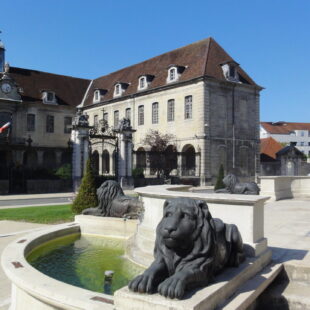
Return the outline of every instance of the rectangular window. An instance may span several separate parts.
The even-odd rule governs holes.
[[[152,123],[154,124],[158,124],[158,102],[156,102],[152,104]]]
[[[140,80],[140,87],[141,89],[145,87],[145,79],[143,76]]]
[[[175,103],[174,99],[170,99],[169,101],[168,99],[167,110],[167,120],[168,122],[173,121],[174,121],[175,107]]]
[[[192,96],[186,96],[185,99],[185,119],[191,119],[192,117]]]
[[[103,116],[103,120],[107,122],[108,124],[108,113],[104,113]]]
[[[144,125],[144,106],[142,105],[138,107],[138,125]]]
[[[175,74],[175,68],[170,69],[170,70],[169,74],[170,72],[169,77],[171,81],[174,80],[176,75]]]
[[[98,115],[94,115],[94,126],[98,126]]]
[[[54,131],[54,116],[50,115],[47,115],[46,120],[46,132],[51,133],[55,132]]]
[[[54,93],[50,92],[47,92],[47,101],[52,102],[54,101]]]
[[[304,146],[304,142],[300,142],[300,146]]]
[[[35,114],[27,114],[27,131],[35,131]]]
[[[301,131],[301,135],[303,138],[304,134],[304,131]]]
[[[130,121],[131,119],[131,108],[127,108],[125,111],[125,118],[129,119]]]
[[[115,111],[114,112],[114,126],[115,128],[118,127],[119,123],[119,111],[117,110]]]
[[[69,134],[67,133],[71,133],[72,117],[64,117],[64,133]]]

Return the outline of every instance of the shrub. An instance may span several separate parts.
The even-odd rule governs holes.
[[[215,185],[214,190],[219,190],[217,189],[225,188],[225,184],[223,183],[224,173],[224,169],[222,164],[221,163],[219,170],[218,177],[217,175],[217,180]]]
[[[73,202],[72,207],[72,211],[77,214],[80,214],[84,209],[96,207],[98,205],[98,201],[96,191],[95,179],[92,171],[90,159],[88,159],[86,166],[86,170],[84,175],[79,189],[78,194]]]
[[[57,176],[61,179],[62,179],[66,180],[71,179],[72,173],[72,171],[71,164],[65,164],[63,165],[59,168],[57,170],[55,174]]]
[[[132,174],[133,178],[144,178],[144,169],[140,167],[136,167],[138,168],[134,168],[132,171]]]

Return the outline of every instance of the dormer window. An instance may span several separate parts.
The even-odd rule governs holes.
[[[115,86],[115,95],[117,95],[115,96],[120,95],[121,87],[121,86],[122,85],[118,84],[116,85]]]
[[[178,80],[185,69],[187,67],[175,65],[170,65],[168,69],[167,83],[174,82]]]
[[[176,69],[175,68],[171,68],[169,71],[169,80],[172,81],[176,79]]]
[[[49,91],[44,91],[46,90],[42,91],[42,97],[43,103],[48,104],[57,104],[56,95],[55,97],[55,92]]]
[[[99,103],[103,98],[103,97],[107,92],[107,90],[103,89],[96,88],[94,91],[93,102],[94,103]]]
[[[154,76],[153,75],[145,74],[147,75],[142,75],[139,77],[138,86],[138,90],[143,90],[147,89],[149,85],[154,78]]]
[[[94,95],[94,100],[92,101],[96,102],[96,103],[100,101],[100,91],[99,90],[95,90]]]
[[[233,61],[230,61],[222,64],[221,65],[223,72],[224,76],[226,79],[226,80],[234,82],[239,82],[240,84],[239,76],[237,70],[237,66],[238,68],[239,64]]]
[[[122,95],[125,92],[126,88],[130,85],[126,83],[122,83],[118,82],[120,83],[115,84],[114,91],[114,95],[112,96],[117,97],[118,97]]]
[[[143,75],[143,77],[140,77],[139,82],[139,89],[143,89],[146,88],[146,79]]]

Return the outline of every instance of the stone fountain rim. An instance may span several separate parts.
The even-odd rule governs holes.
[[[112,296],[77,287],[54,279],[38,271],[27,262],[26,257],[32,249],[47,241],[60,237],[76,233],[80,233],[80,225],[77,223],[67,223],[58,225],[45,229],[31,233],[17,239],[9,244],[4,250],[1,259],[1,263],[4,271],[13,284],[36,299],[44,303],[63,309],[102,309],[113,309],[114,298]]]
[[[251,195],[232,194],[220,193],[210,193],[192,192],[188,191],[193,186],[187,185],[156,185],[154,186],[150,186],[135,188],[135,192],[141,196],[148,197],[152,197],[154,196],[165,199],[170,198],[180,197],[184,197],[204,200],[210,203],[222,203],[226,201],[229,195],[230,204],[247,205],[253,205],[259,202],[263,203],[269,199],[269,196]],[[187,191],[181,191],[186,189]]]

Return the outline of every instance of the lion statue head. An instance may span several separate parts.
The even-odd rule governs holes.
[[[219,219],[213,219],[209,211],[207,204],[203,201],[186,198],[167,199],[164,204],[163,218],[159,223],[156,230],[156,237],[154,253],[155,260],[147,270],[141,275],[132,280],[129,284],[129,289],[136,292],[145,293],[150,293],[157,292],[165,297],[176,298],[181,298],[188,289],[199,286],[205,286],[212,280],[214,275],[226,266],[237,266],[242,255],[243,251],[242,239],[236,226],[224,223]]]
[[[233,174],[230,173],[228,174],[224,177],[223,182],[224,183],[226,188],[229,192],[233,192],[234,189],[237,182],[237,177]]]

